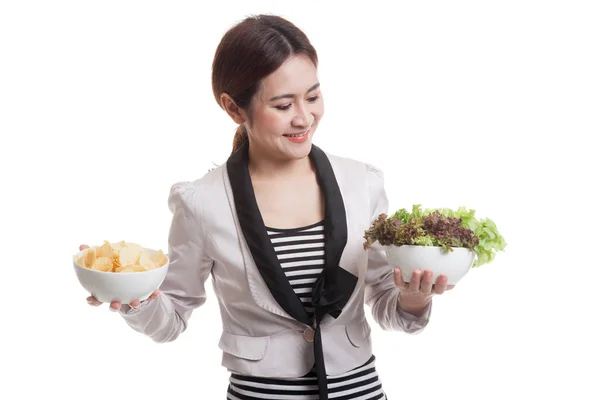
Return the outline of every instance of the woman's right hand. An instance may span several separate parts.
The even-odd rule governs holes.
[[[88,304],[95,307],[99,306],[104,303],[98,301],[94,296],[90,296],[86,299]],[[115,301],[110,303],[109,308],[112,311],[119,311],[122,305],[119,301]],[[159,289],[156,289],[147,300],[150,301],[156,299],[160,293]],[[138,300],[134,300],[128,305],[135,309],[139,307],[142,303]],[[87,245],[83,244],[78,247],[80,251],[90,247]]]

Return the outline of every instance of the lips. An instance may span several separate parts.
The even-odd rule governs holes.
[[[306,135],[307,131],[305,131],[305,132],[297,134],[284,134],[284,136],[289,137],[301,137],[305,135]]]
[[[311,127],[309,127],[306,131],[298,133],[290,134],[285,134],[283,135],[287,137],[298,138],[304,136],[310,131]]]
[[[312,127],[312,124],[311,127],[305,131],[300,133],[286,134],[283,135],[289,142],[297,144],[301,144],[304,143],[309,140],[309,136],[308,135]]]

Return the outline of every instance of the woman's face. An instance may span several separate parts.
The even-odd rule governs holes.
[[[286,159],[299,159],[308,155],[311,149],[312,137],[324,112],[323,100],[320,92],[316,67],[308,57],[302,56],[292,56],[280,68],[264,79],[259,90],[253,99],[250,109],[251,120],[247,122],[250,144],[255,154],[266,155],[270,158],[281,160]]]

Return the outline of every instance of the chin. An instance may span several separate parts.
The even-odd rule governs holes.
[[[304,143],[298,144],[294,144],[292,148],[288,147],[287,150],[288,154],[292,155],[294,157],[292,158],[300,159],[308,156],[312,149],[312,137],[307,139]]]
[[[285,157],[291,160],[298,160],[306,158],[309,154],[311,150],[312,146],[310,142],[306,142],[301,146],[299,146],[295,149],[286,149],[285,153]]]

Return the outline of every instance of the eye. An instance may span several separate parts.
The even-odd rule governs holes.
[[[308,101],[312,103],[313,102],[314,102],[319,99],[319,96],[317,95],[314,96],[309,98]]]
[[[276,106],[275,108],[278,108],[276,109],[284,111],[288,110],[291,106],[291,104],[287,104],[289,105]]]

